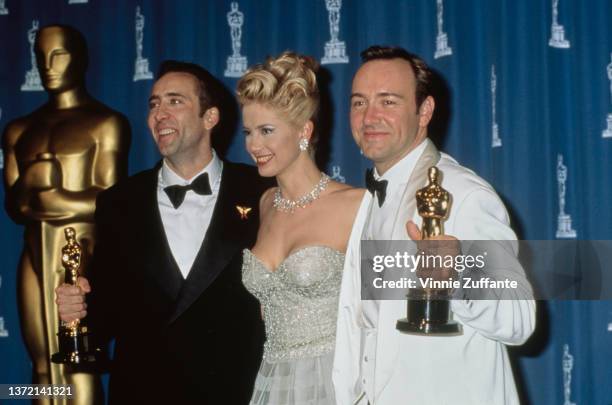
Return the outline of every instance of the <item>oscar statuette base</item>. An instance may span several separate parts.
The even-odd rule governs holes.
[[[57,334],[59,341],[59,352],[52,355],[51,359],[54,363],[70,365],[79,365],[92,366],[103,361],[103,352],[99,349],[94,348],[90,339],[90,335],[85,326],[79,326],[74,332],[68,328],[62,330]]]
[[[434,336],[457,336],[463,333],[461,325],[455,321],[449,319],[450,313],[450,301],[441,298],[433,299],[427,294],[423,294],[422,299],[415,299],[416,297],[410,296],[407,302],[407,317],[397,321],[396,329],[403,333],[408,334]]]

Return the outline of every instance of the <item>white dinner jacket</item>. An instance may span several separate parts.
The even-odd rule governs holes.
[[[451,301],[452,316],[463,325],[463,335],[453,337],[425,337],[401,334],[395,327],[397,320],[406,316],[406,301],[380,301],[375,362],[375,378],[367,383],[366,389],[371,397],[371,405],[396,405],[400,404],[439,405],[519,404],[518,397],[505,346],[523,344],[535,328],[535,304],[532,299],[490,301]],[[451,157],[438,151],[430,140],[426,139],[427,144],[410,176],[398,212],[388,213],[395,216],[392,240],[409,240],[405,227],[406,222],[411,219],[420,226],[421,220],[416,211],[415,192],[427,184],[427,169],[434,164],[442,171],[442,187],[451,193],[453,200],[450,215],[445,224],[445,233],[461,240],[501,240],[508,258],[503,261],[514,270],[514,278],[521,280],[516,297],[531,297],[531,288],[516,257],[518,252],[515,234],[509,226],[509,217],[503,204],[491,186],[471,171],[461,166]],[[363,393],[358,380],[360,375],[361,327],[364,321],[361,309],[360,242],[373,196],[366,191],[352,229],[347,250],[340,296],[333,375],[338,405],[366,404],[366,400],[356,401]]]

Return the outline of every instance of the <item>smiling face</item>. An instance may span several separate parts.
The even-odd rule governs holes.
[[[53,92],[60,92],[72,89],[82,84],[84,76],[84,59],[87,55],[82,55],[76,51],[75,44],[70,42],[75,40],[66,29],[59,27],[48,27],[42,29],[38,34],[36,42],[36,54],[38,67],[42,77],[43,84],[46,90]]]
[[[373,60],[365,63],[358,71],[353,79],[350,114],[351,126],[353,137],[365,156],[373,161],[380,175],[382,174],[405,156],[423,141],[427,135],[427,126],[433,113],[434,103],[432,96],[427,97],[418,110],[415,101],[416,81],[410,62],[397,58]]]
[[[216,107],[209,108],[201,115],[198,88],[198,82],[195,76],[188,73],[178,72],[171,72],[164,75],[155,82],[149,100],[148,126],[161,154],[174,170],[183,165],[192,165],[200,160],[202,156],[211,153],[210,140],[210,132],[218,121],[218,111]]]
[[[307,152],[301,152],[298,145],[301,137],[310,138],[312,131],[312,124],[309,120],[302,128],[297,128],[285,120],[281,119],[274,109],[258,103],[251,103],[244,106],[242,111],[246,148],[258,167],[260,175],[266,177],[277,176],[299,159],[301,155],[307,155]]]

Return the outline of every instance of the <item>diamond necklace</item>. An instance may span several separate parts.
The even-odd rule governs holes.
[[[331,178],[326,173],[321,173],[321,178],[312,190],[308,193],[296,200],[287,199],[282,197],[281,189],[279,186],[274,194],[273,207],[278,211],[292,213],[294,212],[296,208],[303,208],[319,198],[321,193],[325,190]]]

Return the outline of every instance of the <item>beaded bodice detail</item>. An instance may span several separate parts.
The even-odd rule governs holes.
[[[344,260],[344,254],[329,247],[321,246],[308,246],[293,252],[272,272],[248,249],[243,250],[243,282],[246,287],[261,302],[266,330],[266,341],[264,347],[264,358],[270,361],[290,360],[308,357],[316,357],[333,351],[335,340],[338,300]]]

